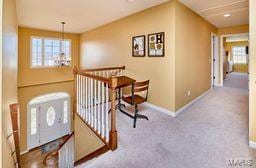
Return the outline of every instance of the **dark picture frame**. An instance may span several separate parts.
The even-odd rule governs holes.
[[[132,37],[132,56],[135,57],[145,57],[146,53],[146,43],[145,39],[146,41],[146,36],[144,35],[138,35],[140,36],[136,36]]]
[[[159,33],[148,34],[148,57],[164,57],[165,55],[165,33],[163,32],[157,32]]]

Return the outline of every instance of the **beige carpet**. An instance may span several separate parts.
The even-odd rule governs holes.
[[[224,86],[228,87],[239,88],[244,89],[248,89],[248,75],[247,73],[243,73],[233,72],[227,75],[225,80],[224,81]]]
[[[223,168],[227,167],[227,159],[247,158],[256,160],[256,150],[249,148],[248,143],[248,90],[234,87],[224,87],[220,88],[216,88],[211,92],[194,104],[184,112],[180,114],[176,119],[169,116],[151,109],[140,108],[150,119],[150,121],[142,120],[138,120],[136,129],[132,128],[132,120],[122,114],[118,113],[117,117],[118,135],[118,149],[113,152],[109,152],[93,160],[89,163],[80,166],[78,167],[99,168]]]

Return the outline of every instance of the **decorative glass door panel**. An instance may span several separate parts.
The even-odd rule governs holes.
[[[58,101],[52,101],[42,104],[40,107],[40,144],[43,144],[49,142],[58,138],[61,137],[61,132],[62,118],[60,109],[59,105],[60,105]]]

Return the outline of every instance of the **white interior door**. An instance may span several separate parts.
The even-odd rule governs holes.
[[[54,100],[56,101],[52,101],[45,103],[41,104],[40,109],[40,145],[41,145],[59,138],[62,136],[61,132],[62,118],[59,101]]]
[[[213,34],[212,35],[212,86],[214,86],[218,85],[218,76],[219,72],[218,74],[219,66],[219,39],[217,35]]]

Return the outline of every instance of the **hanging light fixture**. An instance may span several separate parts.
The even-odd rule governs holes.
[[[60,46],[61,44],[61,51],[59,56],[54,59],[55,61],[55,65],[58,66],[69,66],[71,62],[70,59],[68,59],[66,55],[64,45],[65,47],[64,42],[65,42],[64,37],[64,27],[66,23],[65,22],[61,22],[62,26],[61,39]]]

